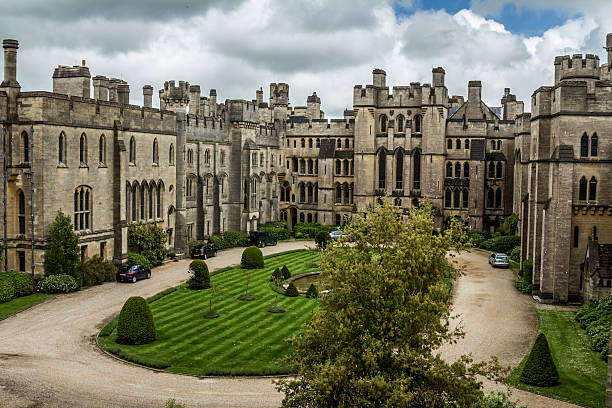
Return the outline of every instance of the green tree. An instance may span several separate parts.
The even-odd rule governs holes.
[[[138,253],[146,257],[152,267],[160,265],[165,258],[166,254],[165,244],[167,237],[163,229],[153,224],[149,224],[145,225],[130,225],[128,228],[128,251]]]
[[[148,303],[145,299],[139,296],[132,296],[126,301],[119,315],[117,325],[117,337],[116,342],[122,344],[147,344],[156,340],[156,329],[152,313]]]
[[[360,216],[345,230],[346,238],[337,245],[327,247],[322,253],[322,277],[335,289],[319,299],[319,310],[305,326],[305,332],[289,340],[295,351],[283,360],[295,377],[279,381],[277,388],[285,394],[282,407],[447,407],[456,405],[468,407],[482,397],[481,385],[477,378],[478,374],[498,374],[496,362],[475,364],[465,355],[450,365],[438,355],[438,347],[461,336],[460,329],[449,329],[449,320],[452,307],[443,282],[449,271],[447,256],[451,247],[461,249],[468,236],[455,221],[444,234],[434,234],[433,208],[426,203],[412,210],[405,220],[387,198],[381,206],[377,206],[364,217]],[[451,265],[451,274],[455,276],[460,272]]]
[[[44,264],[45,276],[56,275],[68,275],[73,277],[80,286],[81,282],[81,277],[78,271],[80,260],[80,249],[78,244],[79,240],[74,231],[70,218],[60,210],[57,214],[55,219],[50,226],[48,242],[45,253]]]
[[[526,384],[545,387],[556,385],[559,381],[559,375],[554,362],[552,358],[546,337],[544,333],[539,333],[531,350],[528,356],[520,376],[520,381]]]
[[[515,235],[517,231],[517,229],[519,218],[518,214],[514,213],[509,216],[508,221],[509,231],[511,235]]]
[[[287,288],[284,293],[285,295],[286,296],[291,297],[295,297],[299,296],[299,293],[297,288],[293,282],[290,282]]]
[[[264,267],[264,259],[261,250],[255,246],[250,246],[244,250],[241,259],[241,267],[245,269],[260,269]]]

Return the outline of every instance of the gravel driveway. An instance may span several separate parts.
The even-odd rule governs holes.
[[[0,405],[4,407],[162,407],[169,398],[175,398],[188,407],[257,407],[280,406],[281,397],[275,390],[271,378],[227,378],[205,379],[153,371],[118,361],[100,352],[95,345],[95,336],[104,323],[115,315],[129,296],[138,295],[146,297],[187,280],[188,259],[156,268],[151,279],[132,284],[109,283],[57,298],[0,322]],[[463,324],[469,335],[457,345],[443,352],[449,358],[471,351],[477,360],[497,354],[503,364],[516,365],[529,348],[537,330],[535,307],[529,297],[520,295],[513,287],[512,272],[508,270],[493,270],[488,266],[486,254],[476,252],[461,255],[460,261],[471,266],[466,275],[459,279],[455,287],[456,311],[462,314]],[[225,251],[208,261],[211,270],[239,263],[242,248]],[[517,391],[515,395],[533,407],[572,407],[557,401]],[[304,247],[313,243],[299,241],[283,243],[263,249],[265,255]]]

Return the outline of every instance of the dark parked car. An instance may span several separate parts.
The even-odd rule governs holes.
[[[209,245],[201,245],[194,247],[191,251],[191,258],[200,259],[206,259],[210,257],[214,257],[218,254],[215,248]]]
[[[507,254],[502,253],[494,253],[490,255],[489,259],[489,263],[494,267],[500,266],[501,267],[509,267],[509,263]]]
[[[116,278],[117,282],[125,281],[134,283],[140,279],[149,279],[151,276],[151,270],[141,265],[124,265],[119,268],[116,274]]]
[[[263,247],[267,245],[277,245],[277,240],[271,232],[263,231],[250,231],[248,239],[248,244],[252,246]]]

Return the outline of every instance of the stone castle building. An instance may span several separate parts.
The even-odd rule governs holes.
[[[288,83],[270,83],[268,102],[261,87],[253,100],[228,100],[219,104],[214,88],[204,97],[199,86],[168,80],[159,92],[159,109],[153,108],[153,86],[143,87],[144,107],[130,105],[130,86],[120,79],[92,76],[84,60],[82,66],[56,68],[53,75],[53,92],[22,92],[16,74],[18,41],[4,40],[4,79],[0,87],[0,119],[4,128],[7,171],[6,195],[8,268],[30,271],[30,248],[34,237],[36,271],[42,272],[42,261],[50,224],[59,209],[72,217],[84,257],[99,254],[120,263],[127,257],[127,227],[132,223],[156,223],[168,233],[168,247],[183,253],[189,241],[232,230],[250,231],[266,221],[285,220],[291,229],[297,222],[318,222],[332,226],[346,223],[387,196],[403,211],[427,201],[435,206],[437,227],[441,228],[453,217],[461,217],[472,231],[499,230],[513,212],[520,215],[519,231],[522,237],[522,260],[534,260],[534,294],[543,300],[561,302],[596,297],[612,291],[612,273],[606,259],[612,258],[612,200],[608,178],[612,160],[612,89],[611,80],[612,35],[607,35],[608,65],[601,65],[595,55],[558,57],[555,61],[555,85],[534,91],[530,115],[507,87],[497,107],[489,107],[482,101],[480,80],[467,83],[467,96],[449,96],[442,67],[432,69],[432,83],[388,87],[385,70],[374,69],[371,84],[353,87],[353,106],[339,119],[326,119],[316,92],[307,98],[306,106],[291,107]]]

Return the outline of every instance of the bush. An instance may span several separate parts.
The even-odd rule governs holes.
[[[212,246],[214,248],[219,251],[220,250],[226,249],[228,248],[227,244],[223,238],[222,236],[217,235],[213,235],[209,237],[208,241],[208,245]]]
[[[31,275],[26,274],[21,272],[11,271],[0,273],[0,284],[4,283],[8,286],[11,286],[13,289],[13,293],[14,297],[21,297],[29,295],[33,293],[35,287]],[[0,303],[2,302],[0,299]]]
[[[556,367],[552,358],[547,340],[544,333],[540,333],[536,338],[535,342],[528,356],[520,376],[520,381],[526,384],[544,387],[552,386],[558,383],[559,377]]]
[[[531,294],[532,290],[532,277],[533,261],[528,259],[523,262],[523,275],[517,280],[515,285],[520,292],[524,293]]]
[[[129,253],[128,256],[128,264],[131,265],[141,265],[145,267],[150,269],[151,268],[151,264],[148,259],[143,255],[136,253]]]
[[[277,267],[272,274],[270,280],[272,282],[283,280],[283,276],[281,270]]]
[[[329,232],[331,227],[317,223],[296,223],[293,228],[294,236],[297,238],[303,238],[301,237],[307,238],[314,239],[317,234],[321,231]]]
[[[262,253],[260,249],[254,246],[250,246],[243,251],[241,259],[241,264],[242,268],[247,269],[259,269],[264,267],[264,262]]]
[[[156,330],[151,310],[145,299],[139,296],[133,296],[128,299],[123,306],[118,318],[117,325],[117,337],[116,342],[120,344],[145,344],[153,342],[156,338]]]
[[[471,234],[470,235],[470,242],[472,246],[477,248],[481,247],[481,244],[485,241],[485,237],[481,234],[477,233],[473,233]]]
[[[132,252],[138,253],[146,257],[149,263],[148,267],[161,265],[162,261],[165,259],[166,253],[165,242],[166,244],[166,234],[163,229],[153,224],[148,224],[144,225],[130,225],[128,228],[128,250]]]
[[[593,350],[599,353],[602,359],[607,359],[609,345],[610,323],[611,299],[609,296],[595,301],[590,302],[582,306],[576,314],[575,318],[586,332]]]
[[[506,392],[498,391],[497,392],[493,392],[478,399],[478,401],[472,404],[471,408],[526,408],[525,406],[519,405],[519,401],[512,401],[511,397],[512,393],[510,391]]]
[[[15,289],[11,281],[5,280],[0,280],[0,303],[4,303],[14,299],[15,297]]]
[[[480,248],[494,252],[508,253],[512,251],[512,249],[520,244],[520,237],[512,235],[502,236],[488,239],[484,241],[480,244]]]
[[[509,257],[512,261],[516,262],[520,262],[521,247],[519,246],[514,247],[510,253]]]
[[[79,272],[83,280],[82,285],[85,286],[99,285],[105,282],[114,281],[116,276],[116,268],[111,261],[103,260],[100,256],[97,255],[82,262],[79,266]]]
[[[290,297],[295,297],[299,296],[299,292],[298,292],[297,288],[293,282],[290,282],[287,288],[284,293],[286,297],[287,296]]]
[[[76,291],[80,287],[76,281],[72,276],[66,275],[52,275],[46,277],[40,282],[39,287],[39,291],[47,293],[68,293]]]
[[[305,296],[308,298],[318,298],[318,291],[317,287],[313,284],[311,284],[308,289]]]
[[[246,247],[248,244],[248,238],[247,234],[240,231],[227,231],[223,234],[223,238],[226,242],[227,248],[240,247]]]
[[[288,230],[286,221],[278,221],[276,222],[272,222],[264,224],[258,226],[258,231],[266,231],[271,232],[274,237],[277,241],[290,239],[290,234]]]
[[[194,248],[198,246],[201,246],[206,245],[206,242],[201,240],[191,240],[193,241],[189,241],[188,246],[189,244],[189,249],[190,251]]]
[[[73,277],[75,281],[80,285],[80,275],[78,272],[78,268],[80,261],[80,249],[78,243],[78,238],[74,232],[70,217],[63,214],[60,209],[50,227],[49,236],[44,258],[44,264],[45,276],[58,275],[68,275]]]
[[[198,290],[210,288],[210,276],[208,268],[206,263],[202,260],[195,260],[190,263],[189,270],[191,274],[191,277],[188,282],[188,288],[194,290]]]
[[[331,238],[328,232],[324,231],[320,231],[316,234],[315,238],[315,242],[320,249],[324,249],[327,245],[330,240],[331,242]]]
[[[519,218],[518,214],[514,213],[509,216],[508,220],[509,232],[511,235],[515,235],[517,231],[517,229]]]
[[[291,274],[287,266],[285,265],[284,264],[281,270],[282,278],[285,280],[289,279],[291,276]]]

